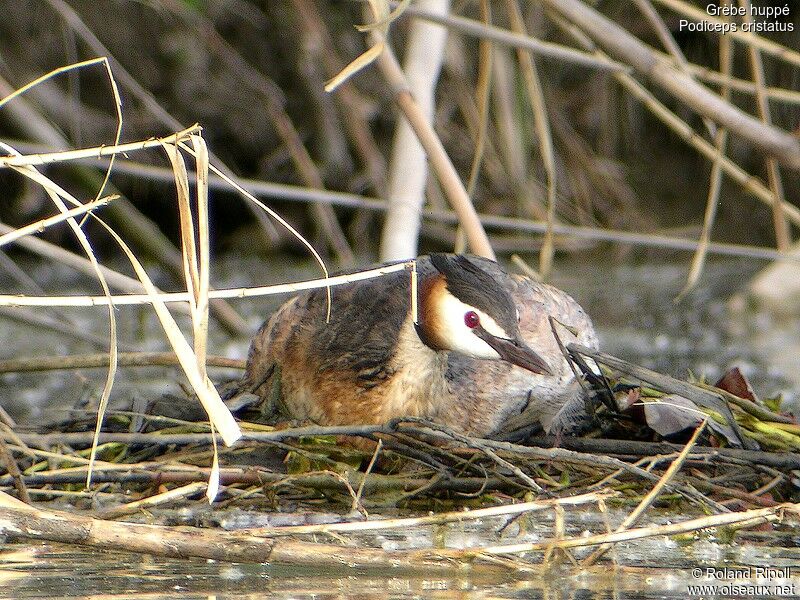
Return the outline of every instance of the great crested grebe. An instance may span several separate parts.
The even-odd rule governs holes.
[[[380,424],[402,416],[422,416],[471,435],[486,436],[498,431],[506,420],[523,412],[549,429],[558,410],[581,391],[555,340],[548,317],[566,326],[558,330],[564,344],[574,341],[594,348],[598,343],[591,321],[579,305],[564,292],[523,276],[509,275],[494,261],[471,256],[434,254],[418,258],[418,324],[412,319],[410,273],[404,271],[332,288],[331,320],[326,324],[326,293],[324,288],[305,292],[285,303],[261,328],[251,344],[245,377],[237,386],[238,392],[250,391],[266,401],[273,392],[272,380],[278,373],[283,404],[292,417],[325,425]]]

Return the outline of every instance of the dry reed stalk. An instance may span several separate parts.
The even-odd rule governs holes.
[[[106,208],[107,215],[125,235],[132,238],[148,255],[154,257],[173,273],[180,271],[180,254],[156,225],[123,196]],[[69,145],[61,133],[21,97],[16,97],[15,102],[6,107],[18,125],[32,137],[46,142],[48,146],[61,148]],[[215,317],[226,330],[235,334],[241,334],[249,330],[242,318],[223,301],[216,300],[213,305]],[[77,171],[86,185],[103,187],[108,170],[101,180],[93,171],[78,167]],[[90,263],[59,249],[49,254],[58,253],[76,263],[93,277],[93,271]],[[44,249],[46,243],[38,240],[24,240],[23,244]],[[13,93],[9,85],[0,77],[0,93]],[[113,275],[109,274],[110,283]],[[103,266],[104,272],[109,273]]]
[[[204,372],[205,366],[191,365],[188,356],[194,356],[164,304],[157,299],[157,291],[139,262],[119,236],[101,220],[95,216],[96,220],[111,234],[126,254],[150,297],[170,341],[191,383],[212,420],[218,424],[223,438],[228,444],[233,443],[241,434],[232,416],[220,399]],[[116,366],[116,323],[110,291],[87,239],[74,219],[66,220],[75,233],[93,265],[97,277],[107,298],[111,344],[108,376],[99,403],[97,424],[94,435],[87,479],[87,487],[91,477],[91,465],[94,460],[103,416],[112,388]],[[64,190],[39,174],[32,165],[77,158],[85,154],[86,150],[32,157],[6,157],[0,160],[0,166],[9,166],[43,186],[61,212],[66,212],[67,208],[62,198],[76,206],[83,206],[80,202]],[[118,122],[115,140],[112,149],[118,151],[122,125],[121,102],[107,60],[102,60],[112,83]],[[110,175],[115,152],[112,152],[108,170],[98,193],[98,199]],[[52,76],[52,72],[24,87],[23,91]],[[149,141],[132,145],[131,150],[146,147]],[[182,188],[188,193],[188,182],[182,187],[179,181],[179,197]],[[172,142],[176,145],[180,139],[179,135],[174,135]],[[99,148],[98,155],[108,152],[108,148]],[[199,191],[205,189],[198,183]],[[159,143],[170,143],[159,139]],[[7,97],[0,104],[7,102]],[[86,63],[78,63],[79,67]]]
[[[336,533],[360,533],[368,531],[386,531],[394,529],[409,529],[413,527],[431,526],[453,523],[463,523],[482,519],[505,516],[513,516],[529,513],[551,510],[557,507],[574,507],[595,503],[610,497],[618,496],[617,492],[607,490],[561,498],[547,499],[494,506],[486,508],[445,512],[419,517],[393,518],[312,525],[304,525],[254,528],[243,530],[242,534],[268,537],[296,535]]]
[[[758,524],[780,522],[784,520],[787,512],[794,515],[800,514],[800,504],[784,503],[773,507],[726,513],[691,519],[681,522],[664,525],[629,529],[617,532],[560,539],[544,540],[540,542],[492,546],[483,548],[465,549],[466,552],[476,552],[488,554],[514,554],[545,550],[550,547],[573,548],[631,541],[651,537],[676,535],[713,528],[732,526],[752,526]]]
[[[654,95],[635,79],[626,73],[615,73],[614,76],[629,93],[640,101],[657,117],[663,122],[679,137],[697,150],[712,162],[718,154],[713,144],[709,143],[694,131],[694,129],[657,99]],[[722,157],[721,165],[724,172],[748,192],[767,205],[771,206],[777,201],[775,195],[756,177],[748,173],[738,165],[726,157]],[[562,19],[555,20],[585,48],[595,47],[594,42],[578,29]],[[800,225],[800,209],[792,205],[785,205],[784,211],[788,218],[796,225]]]
[[[637,72],[696,112],[713,120],[746,139],[750,144],[795,170],[800,170],[800,141],[789,133],[774,127],[766,126],[759,120],[728,103],[675,67],[671,61],[665,61],[646,44],[612,21],[578,0],[544,0],[546,6],[580,28],[611,56],[630,64]]]
[[[40,371],[97,368],[108,367],[109,357],[107,353],[25,358],[0,360],[0,373],[21,372],[36,372]],[[117,358],[118,367],[177,366],[180,364],[175,354],[171,352],[119,352]],[[246,361],[241,359],[233,359],[221,356],[206,355],[205,360],[207,366],[237,369],[244,370]]]
[[[200,378],[205,381],[208,387],[213,387],[206,370],[209,306],[210,268],[210,252],[208,210],[208,186],[209,160],[206,144],[200,135],[191,135],[190,140],[194,150],[196,183],[195,187],[197,228],[195,229],[188,178],[185,164],[177,145],[165,144],[165,149],[173,167],[175,179],[179,209],[185,284],[190,297],[189,303],[193,329],[193,346],[197,368]],[[213,502],[219,489],[219,463],[214,424],[215,419],[211,418],[213,457],[212,467],[206,491],[209,502]]]
[[[257,562],[297,566],[306,565],[321,568],[345,567],[350,569],[385,568],[433,571],[443,569],[451,571],[455,567],[477,569],[489,568],[480,559],[498,555],[517,554],[558,548],[562,549],[635,540],[650,537],[685,533],[724,526],[747,526],[785,520],[788,514],[796,516],[800,510],[800,505],[787,503],[773,507],[699,518],[677,523],[589,536],[563,537],[531,543],[471,547],[462,549],[433,549],[387,552],[377,549],[335,546],[276,538],[264,538],[230,532],[113,522],[60,512],[39,510],[28,506],[5,494],[0,492],[0,532],[29,539],[44,540],[177,557],[194,556],[224,561]],[[508,563],[517,568],[524,564]]]
[[[425,151],[451,204],[457,213],[464,228],[473,251],[477,254],[491,258],[495,257],[487,236],[476,215],[475,210],[463,185],[439,138],[426,118],[424,113],[409,91],[409,85],[401,68],[385,39],[392,18],[387,0],[369,0],[375,21],[362,29],[370,31],[371,47],[350,64],[326,86],[326,91],[331,91],[355,73],[377,60],[380,69],[391,89],[395,102],[404,114]]]
[[[714,145],[717,151],[713,159],[703,225],[697,250],[694,254],[685,286],[676,298],[676,302],[692,289],[699,279],[704,266],[711,237],[711,232],[716,216],[722,184],[722,162],[727,150],[728,132],[727,128],[719,127],[714,136]],[[719,43],[719,58],[720,66],[723,76],[731,77],[733,64],[733,50],[731,40],[726,36],[721,36]],[[730,86],[723,84],[721,90],[721,96],[726,102],[730,102],[731,94]],[[780,200],[776,194],[776,203]]]
[[[368,49],[349,63],[338,73],[325,84],[325,91],[332,92],[358,72],[362,70],[374,62],[383,51],[386,45],[385,39],[374,39]],[[373,23],[364,27],[363,31],[380,31],[384,34],[387,34],[392,20],[390,7],[386,0],[367,0],[374,19]],[[403,3],[407,5],[408,1]]]
[[[115,76],[119,81],[122,87],[132,94],[167,130],[178,131],[185,127],[167,111],[162,107],[151,93],[139,84],[137,80],[114,58],[111,52],[94,34],[81,18],[76,11],[63,0],[46,0],[52,9],[58,14],[82,42],[98,56],[108,57],[113,65]],[[262,212],[253,209],[253,213],[269,241],[276,242],[280,239],[277,230]],[[229,175],[233,177],[233,172],[216,156],[212,154],[213,162]],[[232,321],[229,325],[236,325]],[[229,329],[236,330],[236,326]]]
[[[777,248],[783,252],[787,252],[792,242],[791,235],[785,215],[784,207],[786,203],[782,180],[777,162],[772,157],[766,157],[765,164],[770,188],[776,198],[772,206],[773,211],[773,222]],[[752,44],[749,48],[749,54],[752,78],[756,86],[756,99],[759,117],[765,125],[772,126],[772,121],[769,105],[764,91],[765,87],[765,77],[761,51]],[[749,0],[739,0],[739,6],[745,10],[744,22],[752,25],[751,6]]]
[[[85,158],[97,158],[106,156],[111,157],[118,154],[127,154],[147,149],[160,147],[164,144],[173,144],[191,135],[200,133],[202,127],[195,125],[161,138],[152,138],[145,140],[120,144],[107,145],[66,151],[50,152],[28,155],[20,155],[0,156],[0,167],[13,167],[36,166],[73,161]]]
[[[604,71],[628,71],[628,66],[605,57],[597,57],[573,48],[555,43],[543,41],[533,37],[518,34],[496,26],[486,24],[460,16],[451,14],[446,16],[437,15],[411,4],[405,12],[409,15],[446,26],[453,30],[513,48],[522,48],[548,59],[552,59],[564,63],[577,65]]]
[[[8,244],[28,235],[37,234],[52,226],[75,217],[80,216],[93,211],[98,208],[102,207],[119,197],[115,195],[107,196],[94,200],[48,218],[41,219],[26,226],[20,227],[0,236],[0,247]],[[0,147],[5,147],[5,144],[0,143]]]
[[[66,222],[72,230],[90,261],[107,300],[109,319],[109,366],[107,375],[98,405],[97,421],[92,449],[92,460],[94,455],[105,409],[109,400],[116,372],[116,359],[118,347],[116,320],[113,303],[111,299],[111,292],[88,239],[78,223],[71,217]],[[65,190],[40,174],[33,166],[14,166],[13,169],[43,186],[47,194],[62,213],[68,211],[65,200],[76,206],[81,206],[80,202]],[[87,474],[86,486],[90,485],[91,467]],[[121,132],[121,124],[117,131],[117,137]],[[100,219],[93,215],[98,222],[103,223]]]
[[[36,311],[20,308],[0,307],[0,315],[12,320],[60,333],[69,337],[86,341],[94,345],[105,346],[107,342],[106,338],[85,332],[80,328],[76,326],[75,322],[62,311],[53,310],[50,315],[43,315]],[[4,252],[0,249],[0,269],[17,282],[26,293],[34,295],[45,295],[46,293],[36,282],[32,277]]]
[[[94,516],[103,519],[113,519],[138,512],[186,498],[208,489],[209,485],[204,482],[195,482],[138,500],[125,503],[119,505],[108,509],[97,511]]]
[[[707,419],[704,419],[700,425],[695,430],[693,434],[677,457],[670,465],[658,482],[648,493],[631,513],[627,516],[616,530],[617,532],[624,531],[637,522],[644,513],[655,501],[661,492],[674,477],[684,463],[694,445],[707,424]],[[611,546],[607,544],[602,544],[593,553],[582,561],[582,566],[589,566],[595,564]]]
[[[258,195],[299,202],[323,202],[345,207],[384,211],[385,203],[379,199],[343,192],[330,191],[250,179],[241,179],[242,186]],[[570,225],[557,221],[553,227],[554,233],[560,237],[609,242],[639,246],[694,252],[698,249],[698,241],[662,234],[641,233],[589,226]],[[708,254],[748,257],[753,259],[800,261],[800,256],[785,255],[772,248],[740,244],[709,242]],[[480,213],[478,217],[485,227],[528,233],[544,233],[547,225],[542,221]],[[772,201],[772,193],[758,180],[725,157],[722,170],[759,200],[768,204]],[[117,163],[115,170],[163,182],[172,182],[173,176],[170,169],[126,161]],[[669,114],[655,113],[668,119],[672,116],[677,128],[675,134],[713,160],[714,146],[691,132],[691,127],[661,106]],[[439,223],[458,224],[458,216],[451,210],[428,208],[423,211],[423,218]],[[117,274],[103,267],[104,272],[114,287],[125,289],[125,278],[138,290],[142,288],[137,281]],[[39,253],[46,243],[40,240],[26,238],[17,242]],[[800,224],[800,211],[792,205],[786,205],[786,214],[793,223]],[[228,183],[220,177],[210,176],[209,186],[214,189],[227,189]],[[644,89],[646,103],[657,110],[655,99]],[[63,253],[68,260],[71,254],[50,245],[54,253]],[[76,268],[80,268],[80,258],[72,255]],[[0,232],[13,230],[0,222]],[[122,278],[116,283],[115,276]],[[211,299],[216,296],[212,290]]]
[[[35,254],[71,268],[83,274],[93,275],[92,265],[89,260],[49,242],[28,236],[16,240],[16,244]],[[101,270],[110,286],[120,291],[132,293],[142,292],[142,284],[137,280],[101,265]],[[15,229],[3,223],[0,223],[0,232],[12,235]],[[178,310],[184,309],[188,311],[188,307],[177,305]]]
[[[380,261],[389,261],[415,257],[418,253],[422,208],[425,203],[425,193],[428,176],[427,154],[407,119],[397,119],[389,157],[387,199],[388,205],[383,224],[380,246]],[[432,127],[435,108],[435,94],[443,62],[448,29],[430,23],[414,21],[409,28],[403,61],[403,70],[409,89],[426,121]],[[447,14],[450,8],[450,0],[417,0],[437,14]]]
[[[279,565],[335,569],[387,569],[433,573],[452,573],[454,565],[447,551],[407,551],[387,552],[379,549],[361,548],[279,539],[237,536],[230,532],[184,527],[170,527],[109,521],[61,512],[33,509],[0,491],[0,532],[27,539],[44,540],[101,548],[105,551],[122,550],[178,558],[197,557],[229,562],[267,563]],[[474,564],[466,561],[458,566],[463,570],[475,571],[498,570],[488,565]]]
[[[241,437],[241,430],[208,378],[203,376],[198,368],[196,356],[186,340],[143,267],[130,249],[112,229],[106,226],[106,231],[114,238],[129,260],[137,275],[147,291],[146,297],[152,305],[188,379],[213,424],[218,429],[223,440],[229,446]]]
[[[361,504],[361,500],[366,482],[369,475],[374,467],[383,447],[383,440],[379,439],[375,448],[375,450],[362,478],[352,502],[351,507],[351,512],[358,510],[362,514],[366,517],[368,514]],[[413,318],[416,319],[415,315]]]
[[[744,44],[758,49],[795,66],[800,66],[800,53],[759,35],[737,29],[730,31],[724,35],[729,35],[735,40]],[[659,4],[669,8],[679,14],[698,22],[706,22],[721,26],[726,22],[722,19],[711,15],[705,11],[682,0],[654,0]]]
[[[292,283],[246,288],[235,288],[209,291],[209,298],[241,298],[290,293],[311,289],[340,285],[377,277],[410,268],[412,262],[408,261],[347,274]],[[0,305],[11,306],[72,306],[76,307],[103,306],[108,305],[108,299],[103,296],[60,296],[30,297],[0,294]],[[189,302],[190,294],[186,292],[159,293],[157,290],[152,293],[110,296],[116,306],[149,304],[154,297],[161,303]]]
[[[553,233],[557,196],[557,177],[555,165],[555,157],[552,137],[542,85],[536,65],[531,54],[518,48],[517,56],[522,72],[529,101],[533,112],[535,128],[539,145],[541,159],[543,163],[547,179],[546,228],[539,256],[539,272],[544,279],[550,275],[555,250]],[[512,30],[516,33],[527,36],[525,24],[519,6],[515,0],[506,0],[506,10],[510,18]]]
[[[732,77],[728,78],[722,73],[710,68],[692,63],[688,64],[687,69],[698,78],[710,83],[721,86],[728,86],[733,90],[753,96],[757,93],[756,85],[751,81]],[[800,104],[800,91],[776,87],[766,87],[763,91],[769,100],[776,102],[782,102],[790,104]]]
[[[209,164],[209,169],[245,198],[249,200],[275,220],[302,243],[320,266],[325,276],[326,280],[328,279],[328,270],[319,254],[309,242],[294,228],[275,211],[270,208],[248,191],[233,178],[223,172],[212,164]],[[189,147],[184,144],[180,144],[181,148],[190,154],[195,155],[194,149]],[[330,290],[328,286],[327,292],[328,310],[328,318],[330,309]]]
[[[495,258],[491,245],[465,189],[439,138],[410,93],[401,68],[388,46],[378,57],[378,65],[391,89],[395,102],[408,120],[425,150],[442,187],[452,207],[458,215],[465,232],[471,248],[474,253],[491,259]]]

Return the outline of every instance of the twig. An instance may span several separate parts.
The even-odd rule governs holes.
[[[47,258],[90,276],[92,275],[91,263],[85,258],[49,242],[32,237],[27,237],[17,240],[17,244],[25,249],[38,255]],[[140,293],[143,289],[142,284],[137,280],[117,272],[107,267],[101,265],[101,269],[109,284],[117,290],[130,293]],[[6,233],[15,229],[0,222],[0,233]]]
[[[196,482],[139,500],[126,503],[108,509],[97,511],[94,517],[102,519],[112,519],[137,512],[141,510],[161,505],[191,496],[204,491],[209,485],[205,482]]]
[[[360,500],[362,496],[365,483],[375,464],[382,448],[383,444],[383,440],[379,439],[372,457],[368,465],[360,484],[359,485],[355,496],[353,499],[353,503],[351,509],[354,511],[359,509],[367,517],[366,511],[361,506]]]
[[[747,524],[749,526],[761,523],[780,521],[785,518],[785,512],[796,514],[800,513],[800,504],[783,503],[775,507],[738,512],[731,512],[658,526],[630,529],[625,531],[559,540],[553,539],[539,542],[497,546],[479,549],[480,552],[488,554],[503,554],[528,552],[544,550],[552,546],[563,548],[570,548],[622,542],[652,537],[675,535],[703,529]]]
[[[629,456],[638,457],[673,453],[681,450],[680,446],[666,442],[645,442],[630,440],[613,440],[565,437],[558,440],[552,437],[527,437],[526,442],[540,447],[551,448],[558,442],[558,446],[578,452],[592,452],[604,455]],[[693,450],[697,457],[714,462],[723,463],[728,461],[739,460],[752,465],[764,465],[783,470],[800,469],[800,453],[770,452],[732,448],[721,448],[697,446]]]
[[[152,463],[139,465],[119,464],[113,470],[107,464],[92,474],[92,481],[97,484],[104,483],[157,485],[173,483],[183,485],[194,482],[207,482],[211,471],[207,468],[185,466],[179,470],[172,467]],[[414,491],[427,485],[431,492],[448,492],[471,493],[487,488],[498,489],[506,487],[500,478],[463,477],[451,477],[436,481],[432,486],[427,478],[388,476],[373,473],[364,485],[364,493],[384,493],[388,491]],[[310,489],[341,491],[344,486],[343,476],[330,471],[312,472],[291,476],[261,469],[245,468],[220,468],[220,483],[224,485],[241,484],[261,486],[268,484],[284,484],[289,476],[292,484]],[[86,466],[65,472],[25,475],[21,476],[27,486],[84,484],[86,479]],[[348,473],[347,480],[350,486],[359,485],[362,479],[361,474]],[[14,486],[13,480],[9,475],[0,476],[0,486]]]
[[[779,502],[766,498],[758,496],[766,492],[755,490],[752,492],[748,492],[712,483],[696,477],[684,477],[685,481],[700,491],[707,493],[711,493],[718,494],[746,502],[754,506],[769,507],[777,506]],[[770,483],[776,485],[782,481],[784,477],[776,475]],[[769,489],[767,484],[764,488]]]
[[[467,446],[481,451],[499,465],[510,470],[519,478],[523,481],[532,489],[538,493],[543,493],[544,489],[540,486],[529,476],[523,472],[520,468],[497,455],[487,442],[474,437],[471,437],[460,434],[445,426],[430,421],[425,419],[413,417],[403,417],[390,423],[388,427],[392,428],[397,424],[405,422],[418,423],[426,427],[439,432],[452,439],[458,441]]]
[[[384,550],[294,541],[281,538],[262,538],[238,535],[232,532],[193,528],[183,528],[107,521],[68,513],[7,506],[0,509],[0,534],[29,539],[44,540],[102,548],[105,551],[121,550],[177,558],[195,557],[230,562],[263,563],[331,569],[374,569],[398,571],[423,571],[433,573],[451,573],[454,566],[448,551],[418,551],[388,552]],[[465,562],[460,566],[470,570],[492,570],[491,566]]]
[[[243,531],[244,534],[270,537],[286,535],[319,534],[331,532],[348,533],[397,529],[408,529],[415,527],[467,522],[482,519],[550,510],[557,506],[567,506],[571,507],[594,503],[606,498],[616,496],[616,492],[606,491],[563,498],[547,499],[489,507],[480,509],[453,511],[419,517],[388,519],[376,519],[365,521],[333,523],[325,524],[254,528]]]
[[[482,444],[496,451],[504,451],[516,456],[525,456],[548,461],[557,461],[569,464],[587,465],[596,468],[621,469],[645,480],[658,481],[658,477],[638,467],[608,456],[583,454],[556,447],[551,447],[547,450],[500,441],[492,440],[479,440]],[[427,435],[444,439],[451,438],[447,434],[428,428],[427,422],[424,427],[417,427],[405,425],[400,428],[401,431],[412,432],[418,435]]]
[[[0,436],[0,460],[5,466],[7,472],[12,479],[20,500],[26,504],[30,504],[31,500],[28,491],[17,464],[7,445],[3,436]]]
[[[19,372],[34,372],[52,370],[59,370],[108,367],[109,357],[107,353],[12,359],[0,361],[0,373]],[[179,365],[177,356],[171,352],[127,352],[118,354],[118,366],[135,367],[160,366],[172,366]],[[245,369],[245,361],[212,355],[208,355],[205,362],[209,366],[237,369]]]
[[[707,423],[707,418],[696,429],[692,436],[676,459],[672,462],[659,481],[642,500],[639,504],[623,521],[616,530],[618,532],[626,530],[632,525],[636,523],[643,514],[652,504],[667,484],[674,477],[685,461],[690,451],[694,446],[701,433],[705,428]],[[590,566],[596,563],[605,553],[611,546],[607,544],[603,544],[596,549],[593,553],[582,561],[582,566]]]

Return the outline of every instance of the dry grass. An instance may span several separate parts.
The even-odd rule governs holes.
[[[82,246],[104,291],[103,297],[78,296],[66,297],[43,296],[36,298],[21,296],[2,296],[0,306],[19,306],[27,301],[46,306],[107,306],[109,318],[109,348],[108,373],[99,404],[98,415],[87,474],[87,486],[91,481],[92,467],[105,411],[112,389],[117,366],[117,343],[115,306],[125,303],[145,303],[152,306],[189,383],[208,414],[213,431],[218,431],[226,445],[232,445],[241,435],[239,428],[206,373],[206,365],[211,271],[208,204],[208,174],[210,169],[287,228],[303,242],[317,260],[327,277],[327,270],[321,258],[309,243],[279,216],[215,167],[210,166],[208,153],[198,125],[167,137],[119,144],[123,125],[120,99],[112,72],[107,59],[96,59],[57,69],[39,78],[0,100],[1,107],[43,82],[63,73],[100,64],[106,68],[117,109],[118,124],[114,143],[109,146],[43,154],[23,155],[7,144],[2,144],[9,156],[0,157],[0,167],[10,168],[43,187],[61,213],[39,220],[6,233],[0,240],[1,246],[67,221]],[[99,217],[99,210],[118,196],[101,197],[112,171],[115,156],[159,147],[164,149],[170,161],[177,191],[186,293],[169,300],[187,302],[192,323],[192,345],[178,326],[166,305],[163,293],[156,288],[140,260],[117,232]],[[110,234],[129,261],[146,293],[135,298],[113,296],[89,240],[76,220],[78,216],[92,218]],[[111,158],[104,178],[94,200],[84,203],[35,169],[36,165],[61,164],[89,156],[107,156]],[[227,290],[234,297],[291,291],[293,286],[283,288]],[[193,197],[183,156],[185,150],[193,157],[196,178]],[[340,279],[339,283],[382,273],[358,274]],[[304,284],[308,287],[329,286],[327,279]],[[219,486],[215,469],[212,473],[211,492]],[[395,267],[401,269],[407,266],[402,264]]]

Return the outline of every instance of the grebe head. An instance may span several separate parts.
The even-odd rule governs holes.
[[[433,349],[457,352],[473,358],[504,360],[535,373],[549,375],[551,371],[546,361],[525,343],[521,336],[518,323],[519,312],[511,296],[492,275],[483,270],[466,256],[456,255],[433,254],[429,257],[437,273],[423,281],[420,288],[420,321],[417,329],[423,342]]]

